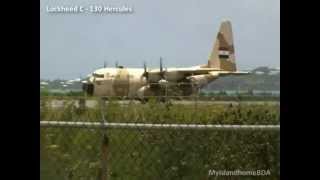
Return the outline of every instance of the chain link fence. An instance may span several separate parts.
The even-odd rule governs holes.
[[[81,107],[68,106],[58,110],[53,110],[43,105],[41,112],[40,131],[40,179],[69,179],[90,179],[111,180],[115,179],[134,180],[181,179],[185,180],[204,179],[258,179],[274,179],[280,179],[280,130],[278,115],[271,110],[259,106],[255,115],[251,108],[241,110],[237,107],[223,107],[222,109],[233,108],[215,116],[201,117],[208,111],[203,111],[204,107],[218,111],[212,107],[204,106],[198,106],[199,115],[193,116],[194,120],[186,120],[185,115],[194,114],[187,106],[172,107],[168,109],[166,105],[150,104],[141,106],[140,110],[138,105],[127,106],[111,105],[90,109],[81,109]],[[254,171],[265,172],[264,174],[239,176],[221,175],[217,176],[211,173],[218,171]],[[255,118],[257,122],[252,124],[253,120],[241,123],[236,120]],[[216,123],[218,118],[223,119],[224,124]],[[233,115],[233,119],[229,117],[223,117],[227,114]],[[142,111],[145,116],[141,116],[138,111]]]

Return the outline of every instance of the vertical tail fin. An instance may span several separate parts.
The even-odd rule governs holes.
[[[234,49],[233,36],[232,32],[231,23],[230,21],[223,21],[220,26],[220,28],[216,38],[216,41],[214,45],[210,56],[208,62],[208,67],[221,69],[227,71],[236,71],[235,53]]]

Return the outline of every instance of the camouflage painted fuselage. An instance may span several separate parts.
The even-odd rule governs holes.
[[[132,97],[155,96],[163,94],[165,92],[161,92],[164,90],[158,82],[161,78],[157,73],[154,74],[150,73],[149,81],[148,83],[143,75],[145,69],[139,68],[103,68],[95,71],[89,80],[92,86],[91,92],[89,92],[90,95],[101,96],[125,96]],[[202,76],[201,82],[197,79],[200,82],[194,82],[191,80],[185,78],[187,77],[185,73],[176,73],[176,69],[184,70],[187,68],[172,68],[166,70],[166,79],[171,82],[165,85],[167,88],[167,92],[173,91],[177,94],[182,95],[189,95],[193,93],[195,89],[195,84],[202,86],[210,82],[215,79],[213,75]],[[155,70],[149,72],[157,72]]]
[[[90,78],[90,80],[94,85],[93,90],[93,94],[99,96],[135,96],[138,89],[145,85],[147,83],[146,82],[142,75],[143,73],[143,69],[129,68],[131,69],[123,68],[106,68],[95,71],[94,75]]]
[[[223,21],[221,25],[214,44],[207,64],[184,68],[169,68],[164,70],[160,59],[160,68],[148,70],[146,68],[123,68],[122,66],[118,66],[115,68],[104,68],[96,70],[90,77],[88,81],[82,85],[85,92],[90,95],[101,96],[120,96],[137,97],[142,98],[147,96],[170,95],[168,92],[172,91],[171,95],[190,95],[198,91],[199,89],[221,76],[230,75],[236,75],[249,74],[246,72],[239,72],[236,67],[235,54],[232,31],[231,25],[231,21]]]

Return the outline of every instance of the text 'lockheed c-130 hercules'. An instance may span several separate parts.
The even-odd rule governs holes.
[[[195,92],[195,87],[198,89],[206,85],[221,76],[230,75],[239,75],[248,74],[248,72],[243,72],[237,71],[235,59],[235,55],[232,30],[230,21],[222,21],[217,37],[207,64],[184,68],[163,68],[162,60],[160,57],[160,68],[148,70],[145,63],[143,68],[126,68],[116,65],[116,68],[104,68],[94,71],[87,81],[83,81],[83,89],[87,95],[102,96],[118,96],[143,98],[149,96],[160,96],[164,95],[164,88],[167,94],[168,88],[176,92],[180,91],[180,95],[186,96],[191,95]]]

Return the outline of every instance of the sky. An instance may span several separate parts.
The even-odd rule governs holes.
[[[143,0],[41,0],[40,13],[40,79],[69,79],[83,77],[95,70],[102,67],[105,60],[108,66],[114,67],[116,61],[126,67],[143,67],[144,60],[150,68],[159,68],[159,56],[163,57],[164,67],[187,67],[202,64],[206,64],[222,20],[226,19],[231,20],[233,31],[236,61],[239,70],[251,69],[259,66],[280,67],[280,0],[174,0],[161,0],[155,1]],[[133,12],[128,14],[84,13],[49,13],[46,7],[67,6],[78,6],[89,7],[93,5],[118,7],[125,6],[133,8]]]

